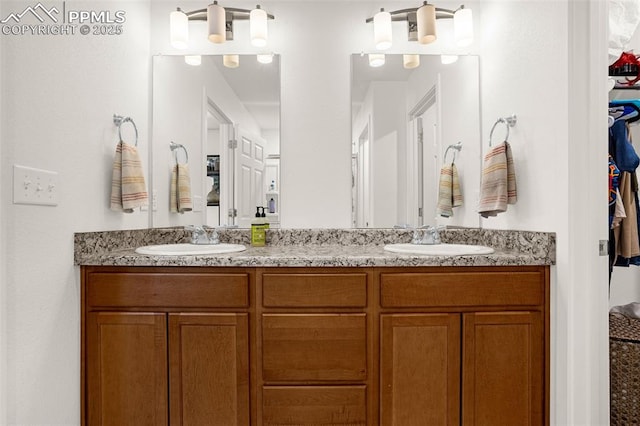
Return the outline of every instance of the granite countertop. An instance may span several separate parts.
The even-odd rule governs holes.
[[[397,266],[505,266],[550,265],[555,263],[555,234],[542,232],[492,230],[473,228],[448,229],[441,232],[442,243],[476,244],[492,247],[496,252],[487,255],[433,256],[398,254],[385,251],[384,244],[410,242],[412,231],[391,229],[300,229],[291,230],[273,229],[267,231],[267,247],[251,247],[249,243],[249,229],[225,229],[219,232],[221,242],[247,245],[247,251],[234,253],[210,255],[158,256],[136,254],[134,248],[145,245],[189,242],[190,233],[180,227],[137,230],[75,233],[75,265],[149,266],[216,266],[239,267],[330,267]]]

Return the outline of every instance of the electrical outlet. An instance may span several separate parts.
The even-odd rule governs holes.
[[[29,204],[34,205],[57,206],[58,202],[58,173],[19,165],[14,165],[13,176],[13,204]]]

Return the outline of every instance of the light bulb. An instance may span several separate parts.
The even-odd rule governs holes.
[[[250,15],[250,36],[252,45],[258,47],[262,47],[266,46],[267,42],[268,35],[267,20],[267,14],[264,10],[260,9],[259,4],[255,9],[251,10]]]
[[[373,20],[374,33],[374,37],[376,49],[381,50],[385,50],[391,47],[392,43],[392,35],[391,14],[381,9],[380,12],[376,13]]]
[[[174,48],[183,50],[188,47],[188,18],[186,14],[180,10],[170,12],[170,40],[171,44]]]

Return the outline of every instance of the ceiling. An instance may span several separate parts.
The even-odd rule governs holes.
[[[223,65],[222,55],[203,56],[203,66],[205,60],[216,66],[238,98],[263,130],[279,129],[280,115],[280,75],[279,56],[275,55],[271,64],[263,64],[258,62],[255,55],[240,55],[240,65],[236,68],[228,68]]]

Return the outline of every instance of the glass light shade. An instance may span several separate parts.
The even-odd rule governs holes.
[[[455,12],[453,20],[454,20],[454,25],[455,41],[458,46],[463,47],[471,45],[474,41],[473,18],[471,9],[462,8]]]
[[[250,36],[252,45],[258,47],[262,47],[266,46],[268,37],[267,17],[267,13],[258,6],[257,5],[256,9],[251,10],[250,15]]]
[[[406,54],[404,55],[403,56],[403,67],[406,69],[410,69],[417,68],[420,64],[420,56],[417,54]]]
[[[170,40],[171,44],[174,48],[183,50],[187,48],[189,35],[188,30],[188,18],[186,14],[179,10],[177,10],[170,13]]]
[[[379,67],[385,64],[385,55],[383,54],[369,54],[368,57],[369,61],[369,65],[372,67]]]
[[[392,43],[392,33],[391,14],[381,9],[381,11],[375,14],[373,21],[374,33],[374,37],[376,49],[381,50],[385,50],[391,47]]]
[[[440,58],[441,60],[441,64],[445,65],[455,63],[458,59],[458,55],[452,55],[442,54]]]
[[[201,55],[185,55],[184,59],[186,64],[194,66],[198,66],[201,65],[202,60]]]
[[[454,28],[453,19],[447,18],[437,19],[437,26],[438,38],[436,44],[439,48],[440,53],[444,55],[457,55],[459,52],[459,48],[456,46],[454,38]]]
[[[214,43],[224,43],[226,40],[226,18],[225,9],[216,2],[207,6],[208,40]]]
[[[223,58],[223,65],[228,68],[235,68],[239,67],[239,55],[235,54],[230,54],[232,55],[224,55]]]
[[[265,64],[269,64],[273,62],[273,54],[271,53],[267,54],[258,54],[257,57],[257,61],[260,63]]]
[[[429,44],[437,40],[436,27],[436,13],[435,6],[430,4],[426,4],[417,9],[417,24],[418,42],[421,44]]]

